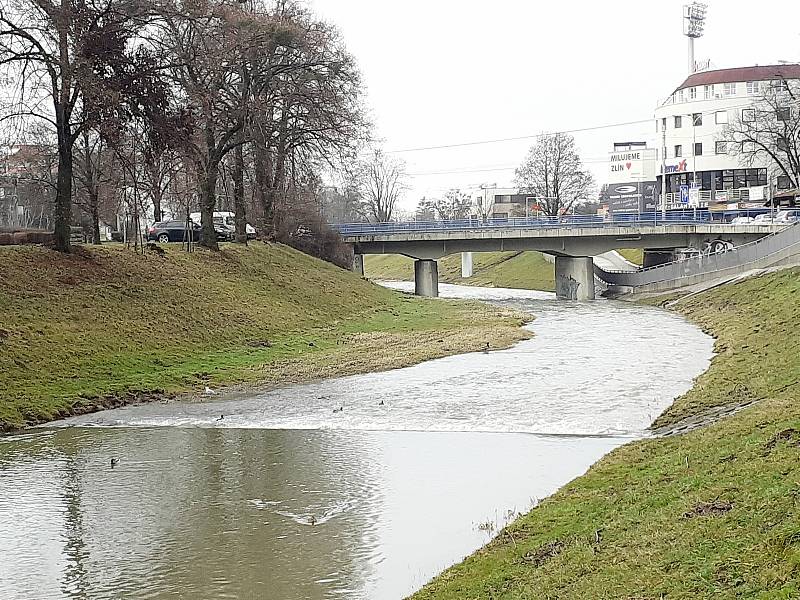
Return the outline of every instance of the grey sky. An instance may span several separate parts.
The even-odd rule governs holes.
[[[476,1],[466,0],[409,0],[391,2],[370,0],[311,0],[315,10],[341,30],[364,75],[373,121],[387,151],[529,135],[544,131],[565,130],[651,118],[655,105],[687,77],[686,39],[681,32],[682,0],[607,2],[565,0],[550,3],[515,0]],[[706,35],[697,42],[696,59],[710,58],[715,68],[776,63],[781,60],[800,62],[800,3],[786,0],[710,0]],[[532,140],[437,150],[399,153],[414,176],[402,208],[411,209],[423,195],[434,196],[451,187],[464,187],[484,183],[511,184],[514,166],[522,160]],[[653,129],[652,122],[639,125],[575,134],[585,161],[602,184],[606,170],[605,157],[614,140],[645,139]]]

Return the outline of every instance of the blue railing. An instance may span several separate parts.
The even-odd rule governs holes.
[[[375,223],[360,223],[332,224],[333,228],[343,235],[379,235],[414,232],[428,232],[462,230],[476,230],[498,228],[546,229],[551,228],[594,228],[637,225],[698,224],[723,224],[730,223],[737,217],[753,218],[758,215],[768,213],[770,209],[716,211],[712,212],[706,209],[670,211],[663,215],[659,210],[639,213],[615,213],[611,218],[594,215],[567,215],[559,217],[530,217],[496,218],[484,220],[472,218],[453,220]]]

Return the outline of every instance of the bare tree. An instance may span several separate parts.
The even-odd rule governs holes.
[[[387,222],[391,221],[398,200],[407,187],[405,165],[403,161],[386,155],[381,150],[376,150],[368,161],[362,162],[357,170],[356,181],[362,200],[363,211],[369,220],[377,222]]]
[[[578,153],[574,138],[568,134],[559,133],[551,135],[543,135],[530,150],[524,162],[516,171],[515,182],[521,193],[535,196],[547,215],[558,216],[570,210],[576,203],[589,199],[594,192],[594,182],[590,173],[585,170]]]
[[[776,80],[769,82],[761,82],[761,90],[757,99],[751,107],[744,108],[727,127],[720,142],[726,144],[726,152],[739,155],[744,165],[763,164],[765,160],[771,165],[772,183],[777,183],[779,177],[783,184],[779,187],[794,188],[800,187],[800,84],[795,81]]]
[[[471,205],[471,197],[467,194],[456,188],[447,191],[441,198],[429,199],[424,198],[418,203],[417,214],[431,214],[435,219],[442,220],[453,220],[465,218],[469,213]]]
[[[79,0],[68,2],[53,0],[4,0],[0,9],[0,64],[5,68],[7,77],[14,83],[13,98],[4,109],[4,118],[41,119],[50,124],[56,133],[58,156],[54,217],[56,249],[70,251],[70,227],[72,214],[73,148],[83,129],[99,122],[119,106],[119,93],[137,76],[135,68],[131,70],[130,41],[142,25],[147,6],[138,0]]]

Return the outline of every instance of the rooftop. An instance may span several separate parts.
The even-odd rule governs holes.
[[[800,79],[800,64],[780,64],[776,65],[743,67],[699,72],[689,76],[675,91],[688,88],[707,85],[739,82],[790,79]]]

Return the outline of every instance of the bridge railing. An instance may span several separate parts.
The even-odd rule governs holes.
[[[420,221],[376,223],[356,223],[332,224],[332,227],[342,235],[382,235],[415,232],[426,232],[518,228],[531,229],[609,227],[645,225],[728,223],[737,217],[752,217],[768,212],[768,209],[718,211],[694,210],[668,211],[665,216],[659,211],[651,211],[639,213],[616,213],[610,216],[584,215],[566,215],[558,217],[518,217],[485,219],[469,218],[454,220]]]

